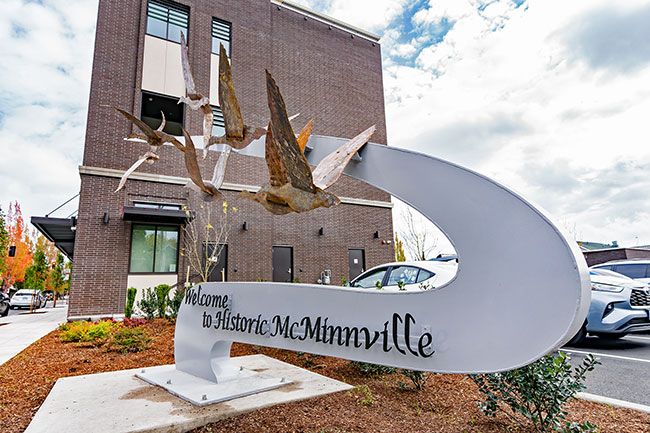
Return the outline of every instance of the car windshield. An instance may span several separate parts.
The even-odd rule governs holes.
[[[33,292],[29,291],[21,291],[23,290],[16,292],[16,295],[21,296],[27,296],[25,295],[32,296],[33,294]]]
[[[366,274],[361,276],[356,280],[351,283],[351,287],[372,288],[377,287],[377,285],[382,283],[384,277],[387,270],[386,268],[384,268],[370,271]]]
[[[590,275],[594,275],[607,276],[619,278],[627,280],[631,280],[631,278],[619,273],[605,269],[594,268],[596,269],[590,269]]]

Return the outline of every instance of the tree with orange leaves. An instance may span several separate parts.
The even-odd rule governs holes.
[[[26,270],[31,264],[33,257],[33,244],[27,232],[19,203],[17,201],[10,204],[6,225],[9,237],[8,245],[15,248],[15,256],[6,258],[6,268],[3,277],[5,285],[9,287],[24,280]]]

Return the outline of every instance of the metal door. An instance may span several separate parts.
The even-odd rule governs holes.
[[[349,279],[350,281],[358,276],[365,271],[365,249],[349,249]]]
[[[274,246],[273,249],[272,259],[273,271],[273,282],[293,282],[293,248],[284,246]]]
[[[208,282],[218,282],[227,281],[227,267],[228,245],[223,243],[221,252],[218,258],[218,262],[215,267],[213,267],[208,278]],[[212,255],[216,246],[215,244],[208,244],[208,256]],[[206,255],[202,256],[206,258]]]

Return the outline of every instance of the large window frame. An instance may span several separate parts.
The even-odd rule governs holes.
[[[180,241],[181,231],[179,225],[167,224],[154,224],[139,223],[131,225],[131,234],[129,246],[129,253],[128,275],[177,275],[179,272],[180,246]],[[135,229],[142,227],[150,227],[154,228],[154,240],[153,249],[152,268],[150,272],[146,271],[132,271],[133,245],[133,238]],[[164,227],[165,229],[174,228],[177,234],[176,245],[176,254],[175,259],[176,267],[176,271],[172,272],[156,272],[156,260],[158,236],[159,229]]]
[[[147,5],[147,13],[146,34],[150,36],[171,42],[180,44],[180,32],[184,32],[187,41],[189,38],[190,10],[187,6],[168,0],[148,0]],[[161,28],[155,29],[149,25],[155,22],[158,26],[165,25],[164,36]],[[175,31],[170,36],[170,26]]]
[[[229,59],[232,55],[232,23],[213,16],[212,21],[212,29],[211,27],[212,43],[211,50],[212,54],[219,55],[219,45],[216,41],[223,43],[224,41],[227,45],[225,48]]]
[[[185,114],[186,116],[185,104],[178,104],[178,98],[146,90],[141,90],[141,96],[140,119],[149,125],[154,130],[158,128],[162,123],[162,116],[159,111],[157,110],[150,112],[151,116],[145,116],[145,107],[148,103],[145,99],[152,98],[156,98],[164,100],[174,109],[180,111],[180,118],[181,120],[179,130],[175,129],[179,123],[169,113],[166,113],[166,125],[164,132],[174,136],[182,136],[182,129],[185,128]],[[158,122],[153,123],[147,119],[154,119]]]

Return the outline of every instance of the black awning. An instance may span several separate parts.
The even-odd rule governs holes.
[[[123,220],[133,222],[171,224],[180,225],[184,224],[188,218],[186,212],[182,210],[164,209],[158,209],[135,207],[124,207],[123,216]]]
[[[31,224],[59,249],[65,255],[71,260],[73,257],[76,228],[76,218],[69,218],[31,217]]]

